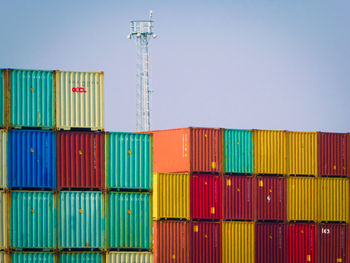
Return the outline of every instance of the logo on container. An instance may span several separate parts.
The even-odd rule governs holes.
[[[72,92],[81,93],[86,93],[87,92],[84,87],[73,87],[72,90]]]

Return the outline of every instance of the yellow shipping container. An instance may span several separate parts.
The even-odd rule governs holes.
[[[257,130],[253,130],[254,146],[254,170],[256,174],[275,174],[282,175],[287,173],[286,138],[286,131]]]
[[[254,222],[250,222],[224,221],[222,224],[222,263],[254,263],[255,243],[255,229]]]
[[[288,172],[289,175],[312,175],[317,176],[317,168],[318,170],[317,161],[317,132],[287,132],[287,140]]]
[[[321,222],[349,222],[349,179],[345,178],[318,178],[318,220]]]
[[[3,130],[0,130],[0,188],[7,188],[7,132]]]
[[[171,218],[176,219],[190,219],[190,174],[172,173],[162,173],[156,174],[156,172],[153,176],[153,218],[156,220],[163,219],[161,218],[167,219]]]

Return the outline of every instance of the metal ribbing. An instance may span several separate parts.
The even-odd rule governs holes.
[[[103,255],[100,253],[89,253],[75,252],[71,252],[67,253],[64,253],[60,254],[60,263],[102,263],[103,261]]]
[[[0,130],[0,188],[6,188],[7,186],[7,143],[7,132]]]
[[[6,99],[5,98],[5,87],[6,89],[5,83],[4,70],[0,70],[0,127],[4,127],[6,126],[5,119],[5,114],[6,110],[5,103]]]
[[[7,248],[8,242],[8,235],[7,237],[8,231],[8,198],[7,194],[3,191],[0,191],[0,250],[5,249]]]
[[[130,262],[135,263],[153,263],[153,257],[152,253],[146,252],[110,252],[107,256],[107,262],[110,263],[126,263]]]
[[[41,263],[55,263],[55,255],[52,253],[42,253],[28,252],[22,253],[18,252],[14,252],[12,255],[12,263],[36,263],[40,262]]]

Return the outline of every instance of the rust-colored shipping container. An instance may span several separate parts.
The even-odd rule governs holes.
[[[105,142],[103,133],[93,132],[57,132],[57,185],[58,189],[78,189],[82,188],[95,189],[102,189],[105,185],[105,171],[104,142]]]
[[[155,131],[151,132],[153,135],[153,171],[158,173],[181,172],[195,172],[218,173],[222,172],[222,129],[206,128],[181,128],[183,129],[178,129]]]
[[[222,214],[221,210],[222,208],[222,199],[221,182],[221,178],[222,177],[218,176],[200,174],[198,175],[192,175],[190,185],[190,213],[191,219],[222,219]]]
[[[261,221],[273,220],[278,221],[284,221],[286,218],[286,182],[285,178],[281,177],[256,177],[256,183],[254,189],[255,194],[256,192],[256,220]]]
[[[153,246],[154,260],[155,263],[190,263],[190,222],[186,221],[153,221],[153,240],[154,248]]]
[[[320,132],[318,135],[318,172],[319,176],[350,176],[350,153],[349,136],[344,133],[329,133]]]
[[[340,262],[348,262],[349,253],[348,249],[349,243],[349,229],[348,225],[342,224],[319,224],[318,229],[318,251],[319,251],[318,255],[319,263]]]
[[[253,203],[253,177],[243,176],[226,176],[222,178],[223,182],[223,220],[254,220],[253,211],[254,206]]]
[[[269,263],[284,263],[286,260],[286,256],[285,249],[286,251],[285,238],[285,225],[282,223],[256,223],[255,230],[255,249],[256,247],[255,256],[255,262],[260,263],[268,262]]]
[[[221,262],[222,258],[222,230],[220,222],[192,222],[191,231],[191,263],[214,263]]]

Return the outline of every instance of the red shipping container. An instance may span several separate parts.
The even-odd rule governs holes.
[[[345,177],[350,175],[350,156],[349,135],[342,133],[323,133],[319,132],[318,135],[318,172],[319,176],[341,176]]]
[[[156,263],[190,263],[190,222],[184,221],[153,221],[153,239],[154,247],[153,245],[154,261]]]
[[[286,219],[286,182],[285,178],[281,177],[256,177],[256,181],[254,191],[256,194],[256,220],[260,220],[262,221],[266,220],[283,221]]]
[[[349,235],[348,237],[349,232],[348,225],[340,224],[320,224],[318,231],[318,247],[319,255],[318,253],[319,263],[340,262],[348,262],[347,260],[349,256],[348,248],[349,244]]]
[[[264,263],[262,262],[277,263],[284,263],[286,260],[285,255],[286,257],[285,249],[286,251],[285,232],[285,225],[281,223],[256,223],[255,232],[255,243],[256,255],[255,253],[256,258],[255,262],[259,262]]]
[[[317,235],[316,233],[317,229],[316,224],[312,223],[291,223],[287,225],[287,262],[290,263],[297,263],[295,262],[301,263],[305,262],[317,263]]]
[[[191,219],[222,219],[222,205],[221,178],[220,176],[208,175],[198,174],[200,175],[191,175],[190,190],[190,213]]]
[[[253,177],[243,176],[223,176],[223,220],[253,220],[253,183]]]
[[[222,256],[222,230],[220,222],[192,222],[191,237],[191,263],[214,263],[221,262]]]
[[[105,159],[104,152],[105,142],[103,133],[91,132],[57,132],[57,185],[58,189],[65,189],[84,188],[93,189],[91,188],[102,189],[105,185]]]
[[[152,131],[153,137],[153,171],[158,173],[181,172],[197,172],[218,173],[222,172],[222,129],[206,128],[184,128],[182,129],[177,129],[156,131]]]

